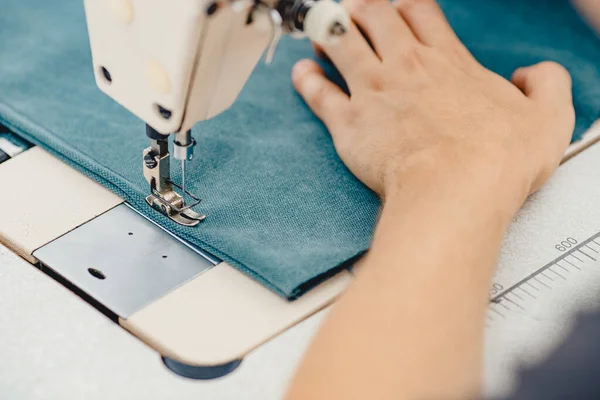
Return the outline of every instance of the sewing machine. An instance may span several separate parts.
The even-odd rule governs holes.
[[[55,159],[37,146],[1,164],[0,181],[18,193],[20,208],[0,213],[2,241],[17,253],[67,286],[116,322],[161,353],[167,366],[182,375],[197,378],[211,378],[231,372],[250,350],[332,302],[350,280],[350,272],[343,272],[296,302],[287,302],[212,255],[190,246],[138,214],[121,199]],[[192,227],[206,218],[192,209],[201,200],[185,189],[185,173],[180,185],[170,179],[169,137],[173,136],[173,157],[181,162],[182,173],[193,152],[195,142],[189,130],[197,122],[217,115],[232,104],[264,52],[267,64],[273,57],[282,34],[309,38],[320,44],[332,44],[349,29],[349,15],[340,5],[329,0],[234,1],[148,0],[137,2],[129,0],[84,0],[95,75],[98,87],[146,123],[145,130],[151,145],[143,151],[140,167],[149,184],[147,200],[149,205],[179,224]],[[41,205],[28,204],[40,190],[52,193]],[[61,182],[61,191],[54,190],[56,182]]]
[[[153,0],[135,3],[131,0],[84,0],[95,74],[98,87],[146,123],[146,132],[151,144],[143,153],[143,171],[149,186],[148,204],[177,223],[194,227],[206,217],[192,209],[200,203],[200,198],[185,190],[185,163],[193,157],[195,141],[191,136],[191,127],[198,122],[215,116],[231,106],[263,53],[268,64],[273,59],[278,42],[284,33],[300,38],[308,37],[316,43],[331,44],[348,30],[350,19],[343,7],[331,0],[272,0],[264,2],[249,0],[215,1],[176,0],[168,2]],[[178,185],[170,178],[170,158],[168,142],[170,133],[173,135],[173,157],[181,162],[182,182]]]
[[[39,398],[42,392],[49,398],[235,398],[278,399],[302,353],[326,312],[318,312],[333,303],[353,279],[353,272],[343,271],[293,302],[286,301],[214,256],[188,245],[135,212],[123,200],[38,147],[30,147],[14,135],[0,135],[0,182],[13,196],[0,196],[0,319],[1,333],[0,391],[20,399]],[[212,3],[180,0],[169,2],[172,20],[159,0],[141,2],[85,0],[97,86],[143,120],[152,145],[144,151],[140,169],[149,182],[148,204],[184,226],[200,224],[203,214],[192,210],[198,198],[170,179],[168,140],[173,135],[173,156],[185,166],[195,146],[188,129],[198,121],[215,115],[230,105],[265,49],[268,62],[280,34],[307,35],[317,42],[333,41],[347,29],[347,18],[334,3],[322,1],[258,4],[251,2]],[[598,124],[569,149],[555,178],[527,203],[507,235],[491,296],[486,349],[486,376],[488,393],[502,393],[514,385],[512,373],[518,364],[537,361],[564,337],[572,312],[596,304],[599,281],[595,273],[599,209],[594,205],[600,191],[594,183],[600,180],[600,145],[592,146],[600,137]],[[142,31],[131,31],[136,18],[145,18]],[[206,382],[179,379],[178,375],[194,379],[225,378]],[[143,62],[149,53],[153,57],[150,63]]]

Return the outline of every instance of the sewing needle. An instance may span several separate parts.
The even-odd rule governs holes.
[[[186,192],[185,173],[185,168],[186,160],[182,160],[181,163],[182,184],[182,197],[185,197]]]

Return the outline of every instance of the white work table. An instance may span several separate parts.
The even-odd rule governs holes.
[[[280,398],[296,365],[323,316],[323,311],[276,338],[248,356],[237,370],[225,377],[211,381],[196,381],[179,377],[167,370],[158,354],[68,290],[4,247],[0,244],[0,398],[4,400],[57,399],[115,400],[194,399],[227,400],[231,399],[268,400]]]
[[[296,366],[327,311],[321,311],[251,352],[244,360],[239,368],[229,375],[212,381],[196,381],[179,377],[167,369],[156,352],[67,289],[0,244],[0,400],[126,399],[131,400],[175,399],[244,400],[273,400],[280,399]],[[500,258],[499,269],[494,282],[508,290],[563,254],[555,245],[570,236],[583,245],[600,233],[600,143],[585,151],[563,165],[549,183],[526,204],[509,230]],[[531,364],[544,358],[568,332],[573,311],[598,304],[600,277],[599,260],[594,259],[566,272],[569,280],[556,279],[545,283],[556,288],[551,291],[540,286],[539,296],[544,299],[527,302],[527,311],[502,311],[504,317],[488,321],[486,340],[486,388],[493,393],[505,392],[515,384],[513,372],[522,363]],[[502,304],[492,303],[489,308],[497,308]]]

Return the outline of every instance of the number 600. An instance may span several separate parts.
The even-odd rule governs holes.
[[[562,252],[563,252],[570,248],[574,245],[578,243],[577,240],[571,237],[568,237],[555,246],[556,249]]]

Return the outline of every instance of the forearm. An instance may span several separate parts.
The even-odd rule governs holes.
[[[352,286],[335,307],[313,343],[301,367],[289,394],[289,399],[393,399],[466,398],[477,393],[480,378],[483,320],[487,303],[489,286],[500,244],[513,211],[506,209],[494,209],[495,205],[511,203],[473,189],[473,182],[456,183],[449,175],[444,182],[415,183],[423,187],[403,188],[402,194],[390,196],[384,207],[373,245]]]
[[[515,71],[511,83],[479,65],[451,29],[435,1],[343,1],[355,23],[336,44],[321,47],[345,79],[350,96],[326,78],[323,70],[313,61],[303,60],[295,66],[292,79],[297,90],[328,128],[341,159],[356,177],[386,199],[372,246],[348,292],[337,303],[312,344],[288,395],[288,399],[443,399],[476,396],[480,380],[483,325],[489,287],[501,241],[512,216],[530,192],[535,191],[556,168],[569,141],[574,124],[570,77],[565,69],[553,63],[542,63]]]

